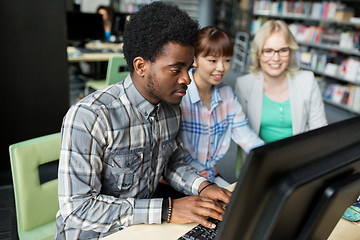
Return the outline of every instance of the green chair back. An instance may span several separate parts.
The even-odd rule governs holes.
[[[20,240],[29,239],[52,239],[55,233],[56,219],[56,214],[59,209],[58,198],[58,180],[56,179],[40,184],[39,166],[43,164],[58,160],[60,155],[60,133],[57,133],[36,138],[11,145],[9,148],[15,200],[16,213],[18,229],[18,233]]]
[[[120,56],[113,56],[111,57],[110,58],[108,64],[106,76],[106,85],[110,85],[115,83],[120,82],[125,79],[129,72],[124,70],[127,66],[127,64],[125,58]]]
[[[112,84],[123,81],[125,79],[129,72],[124,70],[127,66],[126,59],[122,56],[111,56],[109,59],[107,68],[106,79],[104,80],[90,80],[86,82],[85,91],[85,95],[88,95],[90,91],[89,92],[90,88],[96,90],[98,90],[106,87]]]

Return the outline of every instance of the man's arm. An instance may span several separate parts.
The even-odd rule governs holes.
[[[186,164],[183,158],[183,151],[179,142],[182,141],[178,138],[178,145],[171,158],[164,172],[165,178],[174,188],[180,191],[184,190],[188,195],[196,195],[173,200],[172,213],[170,220],[173,223],[185,223],[196,222],[210,228],[216,227],[206,219],[210,217],[221,220],[224,213],[224,205],[229,203],[231,194],[228,190],[218,187],[215,185],[209,185],[210,182],[205,178],[198,174],[195,169]]]
[[[168,183],[174,188],[179,191],[183,192],[188,195],[198,195],[198,191],[200,184],[207,180],[207,179],[202,176],[196,172],[196,169],[187,164],[184,158],[184,152],[182,147],[180,134],[179,134],[176,141],[171,144],[166,146],[167,148],[171,148],[172,154],[166,166],[165,165],[163,176]]]

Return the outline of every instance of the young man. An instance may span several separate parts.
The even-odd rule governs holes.
[[[134,224],[170,222],[175,223],[197,222],[208,227],[214,227],[206,218],[211,217],[221,220],[224,212],[221,202],[228,203],[231,193],[225,189],[212,185],[184,162],[182,150],[178,135],[180,126],[180,109],[178,105],[185,94],[190,81],[188,71],[194,59],[193,43],[196,41],[199,25],[176,7],[159,2],[155,2],[144,7],[131,17],[124,34],[124,53],[131,74],[123,81],[91,94],[70,108],[64,119],[62,130],[62,139],[59,169],[59,197],[60,209],[57,215],[57,224],[56,239],[91,239],[103,237],[113,232]],[[172,187],[189,195],[196,195],[177,199],[153,198],[160,177],[164,178]]]

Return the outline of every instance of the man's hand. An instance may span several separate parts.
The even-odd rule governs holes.
[[[206,227],[211,228],[217,227],[212,223],[207,220],[210,217],[215,219],[222,220],[225,209],[224,204],[228,204],[231,196],[231,192],[226,189],[221,188],[214,185],[209,186],[201,192],[201,196],[191,196],[178,199],[173,199],[172,208],[172,214],[170,222],[175,223],[185,223],[196,222]],[[206,186],[208,182],[205,182],[205,184],[201,184],[199,190],[202,187]]]
[[[215,225],[207,220],[210,217],[215,219],[222,220],[223,215],[225,210],[222,204],[211,199],[203,197],[197,196],[189,196],[183,198],[177,199],[173,199],[172,208],[172,214],[170,222],[173,223],[187,223],[196,222],[206,227],[211,228],[215,228]]]
[[[201,193],[199,194],[200,196],[209,198],[215,201],[220,201],[224,203],[226,205],[229,203],[231,195],[232,195],[230,191],[226,189],[218,187],[215,185],[206,186],[210,183],[206,181],[199,186],[199,188]]]

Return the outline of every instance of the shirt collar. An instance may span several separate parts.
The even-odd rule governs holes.
[[[147,119],[148,119],[150,115],[154,112],[154,113],[159,111],[160,103],[158,105],[154,105],[145,99],[141,94],[136,88],[131,78],[130,73],[125,79],[123,83],[124,85],[124,90],[129,101],[132,105],[136,107],[143,116]]]
[[[187,94],[189,94],[190,100],[192,104],[196,103],[200,101],[201,101],[197,88],[196,83],[195,83],[193,74],[195,73],[196,69],[197,68],[193,68],[189,70],[189,76],[191,80],[191,83],[189,84]]]

